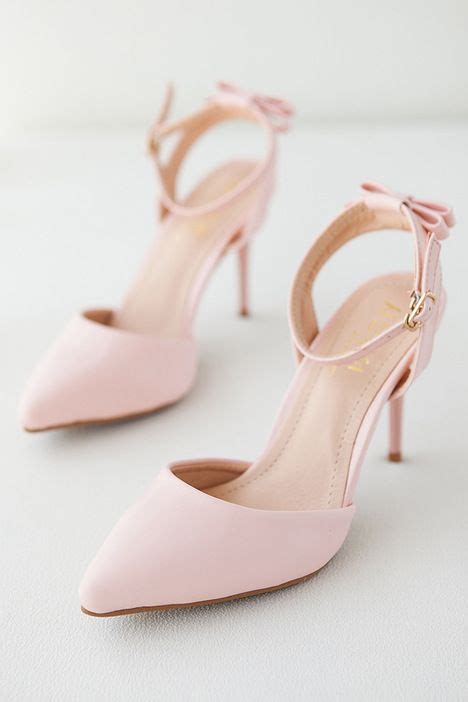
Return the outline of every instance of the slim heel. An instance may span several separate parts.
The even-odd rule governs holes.
[[[402,462],[402,432],[403,406],[404,396],[401,396],[389,401],[389,449],[388,460],[392,462]]]
[[[238,251],[238,263],[239,285],[239,316],[250,316],[249,297],[249,243],[245,243]]]

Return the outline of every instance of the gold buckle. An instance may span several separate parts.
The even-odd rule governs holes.
[[[160,143],[160,136],[157,129],[157,125],[153,126],[148,134],[147,141],[147,151],[148,155],[152,156],[156,156],[158,154]]]
[[[422,323],[416,318],[424,311],[425,303],[428,298],[435,303],[436,299],[435,295],[429,290],[425,291],[427,292],[421,293],[414,291],[411,294],[411,299],[410,308],[404,320],[404,325],[409,331],[414,331],[420,327]]]

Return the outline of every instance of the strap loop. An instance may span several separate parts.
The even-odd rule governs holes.
[[[167,83],[163,100],[159,113],[148,135],[147,149],[149,154],[155,156],[159,148],[160,130],[161,126],[166,122],[170,112],[173,100],[174,92],[172,83]]]

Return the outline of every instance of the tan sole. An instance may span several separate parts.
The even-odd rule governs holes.
[[[195,602],[153,606],[148,606],[125,609],[102,613],[93,612],[81,606],[81,611],[85,614],[94,617],[110,617],[135,614],[145,612],[163,611],[177,609],[182,609],[219,604],[264,594],[287,588],[305,582],[322,570],[325,566],[321,568],[307,575],[275,586],[242,593],[226,597],[209,600]]]
[[[65,428],[72,428],[88,426],[96,426],[106,424],[129,421],[146,416],[167,408],[177,403],[185,397],[185,394],[183,396],[175,400],[164,405],[160,405],[154,408],[140,412],[101,419],[93,419],[61,424],[47,426],[35,429],[29,428],[25,426],[22,428],[29,433],[37,433]]]

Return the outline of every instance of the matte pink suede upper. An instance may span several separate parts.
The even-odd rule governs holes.
[[[301,475],[293,470],[298,466],[308,472],[314,470],[313,458],[291,449],[289,439],[300,424],[300,413],[291,416],[285,440],[269,464],[209,459],[173,464],[161,472],[148,491],[119,521],[88,568],[80,589],[81,605],[91,613],[101,614],[148,607],[204,602],[274,587],[313,573],[328,562],[338,551],[347,535],[354,513],[352,501],[360,466],[382,406],[423,369],[429,359],[434,333],[444,305],[439,258],[439,240],[453,223],[453,215],[439,215],[438,205],[430,207],[410,198],[403,202],[397,195],[373,191],[339,216],[314,244],[301,265],[294,282],[291,298],[290,315],[295,344],[304,359],[284,403],[275,429],[279,434],[299,396],[302,411],[313,391],[320,389],[316,376],[312,376],[314,383],[303,392],[303,384],[312,365],[340,364],[393,340],[404,328],[407,343],[393,349],[400,354],[381,359],[361,388],[358,401],[351,405],[341,436],[335,437],[329,426],[323,429],[327,442],[336,445],[334,470],[326,487],[331,492],[342,447],[347,444],[351,454],[346,469],[342,507],[312,510],[296,499],[290,503],[299,507],[270,509],[277,502],[271,499],[263,510],[240,502],[241,491],[264,490],[260,481],[274,465],[279,473],[279,457],[288,457],[283,466],[288,480],[269,484],[268,490],[297,490],[301,499]],[[394,226],[412,231],[416,244],[415,291],[435,293],[417,314],[418,334],[413,337],[400,308],[403,318],[388,330],[338,356],[320,354],[318,325],[309,292],[319,269],[339,247],[360,233]],[[354,414],[368,387],[371,391],[363,415]],[[437,233],[425,231],[425,222],[433,216]],[[357,417],[355,433],[348,436],[346,427],[353,426],[353,416]],[[372,317],[365,315],[366,329],[373,330]],[[334,422],[337,415],[325,412],[323,416]],[[342,384],[336,398],[343,401]],[[327,404],[322,393],[320,411]],[[394,433],[392,440],[396,446],[400,438]],[[379,372],[383,367],[386,375],[380,378]],[[304,443],[305,432],[298,435]],[[372,380],[380,380],[373,388]]]
[[[168,92],[157,122],[150,134],[149,149],[154,161],[160,188],[159,201],[162,222],[158,232],[160,240],[165,236],[174,243],[173,250],[154,248],[154,262],[162,262],[168,279],[174,282],[174,289],[162,286],[162,294],[156,283],[165,277],[149,266],[144,269],[142,292],[132,297],[131,313],[122,309],[114,315],[113,326],[80,316],[73,320],[37,367],[21,401],[20,416],[23,426],[29,430],[39,430],[78,423],[106,421],[144,413],[176,401],[189,390],[193,382],[196,364],[194,343],[191,334],[193,318],[201,292],[218,260],[229,250],[238,248],[240,264],[241,312],[246,312],[246,244],[261,222],[271,195],[275,161],[276,132],[286,130],[292,107],[282,100],[256,95],[222,83],[216,91],[198,112],[173,122],[167,121],[172,92]],[[177,177],[186,154],[197,139],[214,125],[229,119],[248,120],[258,125],[267,137],[266,154],[240,178],[210,198],[202,197],[197,187],[189,197],[181,201],[177,197]],[[172,317],[175,297],[183,311],[183,323],[177,331],[160,322],[150,331],[146,322],[153,319],[151,307],[156,299]],[[188,261],[196,264],[191,271],[183,256],[174,276],[171,266],[181,253],[181,236],[189,253]],[[160,142],[169,134],[178,137],[169,155],[160,155]],[[183,225],[186,221],[190,237],[188,244]],[[193,241],[200,245],[198,252],[191,249]],[[206,221],[196,219],[205,213]],[[211,244],[211,248],[204,244],[204,238]],[[215,182],[223,183],[220,175]],[[180,280],[185,272],[188,278]]]
[[[96,419],[100,420],[143,412],[175,401],[189,391],[194,379],[197,365],[195,344],[192,338],[165,339],[154,336],[134,333],[100,323],[81,315],[72,319],[36,368],[25,391],[20,408],[21,422],[30,430]]]
[[[172,470],[185,466],[181,462],[163,470],[145,495],[123,515],[88,568],[80,589],[81,604],[87,610],[98,613],[148,606],[188,603],[216,599],[273,586],[310,574],[326,564],[339,549],[347,535],[354,512],[354,507],[319,511],[273,511],[248,508],[212,497],[186,483],[174,474]],[[206,470],[215,470],[222,461],[210,459],[191,463]],[[224,462],[231,467],[237,463]],[[247,464],[236,464],[245,468]]]

